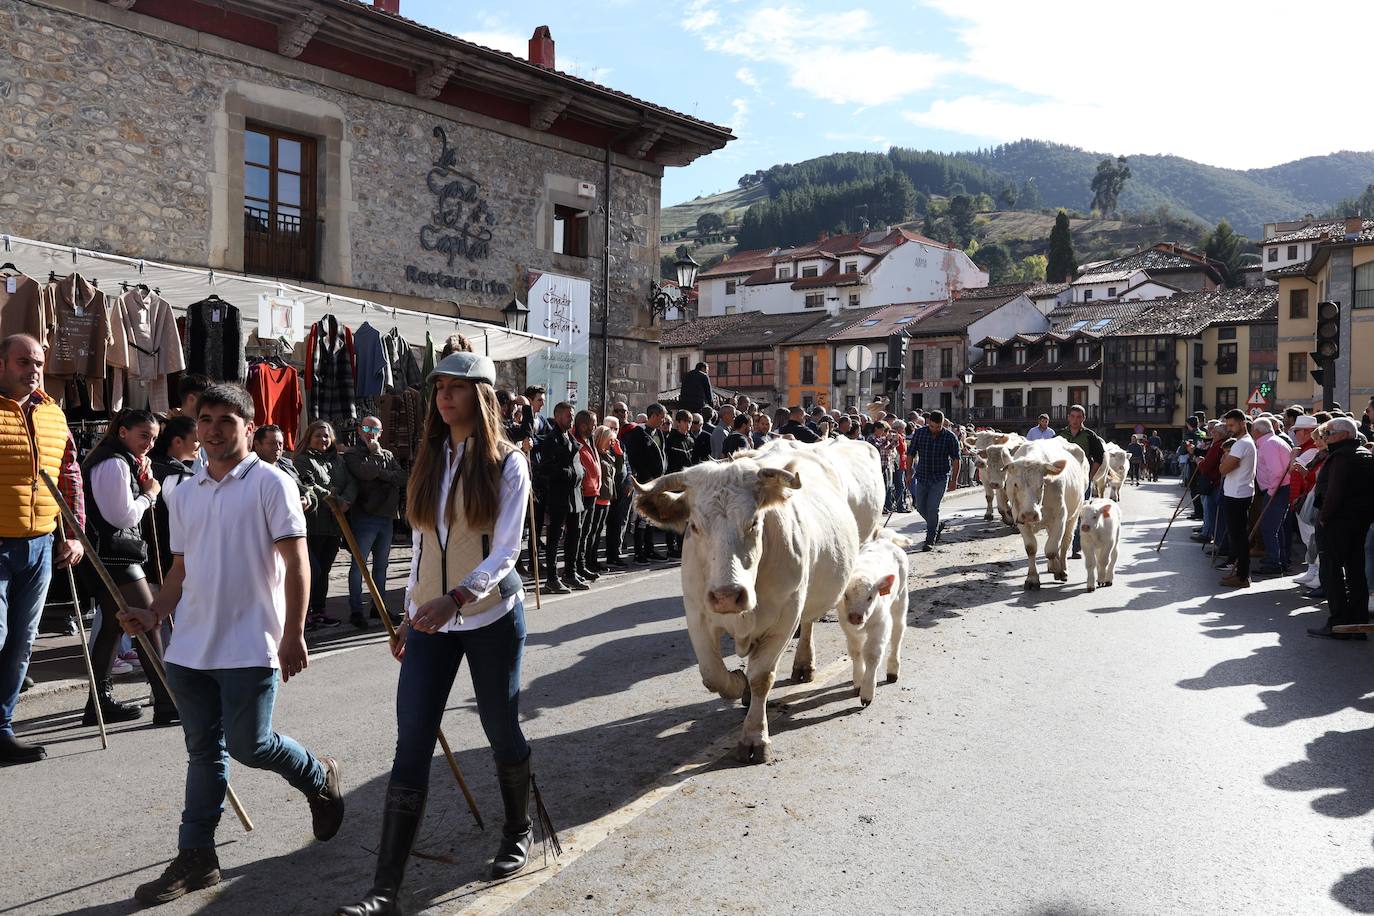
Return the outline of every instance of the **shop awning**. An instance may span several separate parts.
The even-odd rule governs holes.
[[[366,321],[384,334],[395,326],[412,345],[422,345],[428,331],[438,347],[452,333],[462,333],[472,341],[475,350],[499,361],[527,358],[557,344],[553,338],[510,330],[498,325],[386,306],[360,298],[321,292],[278,280],[132,258],[0,234],[0,263],[11,262],[22,272],[44,283],[50,271],[62,278],[75,271],[88,279],[98,279],[100,289],[108,295],[120,295],[120,281],[152,287],[178,312],[213,293],[239,308],[248,330],[258,329],[258,294],[267,293],[303,302],[307,327],[331,312],[341,322],[355,329]]]

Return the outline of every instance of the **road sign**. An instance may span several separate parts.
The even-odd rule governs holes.
[[[1257,386],[1251,393],[1246,402],[1247,406],[1254,408],[1261,408],[1267,405],[1267,401],[1262,392],[1260,387]]]
[[[1134,433],[1138,435],[1144,435],[1146,430],[1142,424],[1137,424],[1134,428]]]
[[[874,355],[872,350],[866,346],[858,345],[850,347],[844,359],[849,370],[857,372],[863,372],[872,368],[874,360]]]
[[[1261,408],[1257,407],[1252,407],[1250,411],[1250,417],[1254,419],[1258,418],[1261,414]]]

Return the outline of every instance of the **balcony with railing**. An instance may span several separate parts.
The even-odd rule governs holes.
[[[1068,405],[1057,405],[1045,407],[1025,405],[1012,407],[998,406],[975,406],[970,408],[966,416],[976,424],[996,425],[1000,423],[1034,425],[1041,413],[1050,415],[1051,425],[1057,427],[1067,423]],[[1098,405],[1083,405],[1086,412],[1086,422],[1090,427],[1097,423],[1100,411]]]
[[[277,212],[245,205],[244,210],[244,272],[272,277],[318,280],[319,276],[319,254],[323,232],[323,220],[306,215]]]

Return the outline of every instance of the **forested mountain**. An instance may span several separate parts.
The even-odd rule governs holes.
[[[865,219],[872,224],[924,218],[929,196],[988,195],[1000,210],[1034,210],[1059,207],[1089,213],[1093,196],[1091,186],[1097,166],[1108,154],[1039,141],[1024,140],[984,149],[950,155],[895,147],[885,153],[843,152],[759,170],[740,178],[739,185],[759,196],[741,222],[741,243],[781,243],[806,240],[820,231],[854,229]],[[1119,212],[1157,212],[1211,227],[1224,217],[1242,234],[1257,239],[1264,222],[1326,212],[1340,201],[1358,196],[1374,179],[1374,152],[1340,152],[1263,169],[1241,170],[1218,168],[1175,156],[1144,155],[1127,157],[1131,174],[1118,201]]]

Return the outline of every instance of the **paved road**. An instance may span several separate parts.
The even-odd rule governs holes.
[[[495,838],[478,833],[437,758],[428,818],[408,884],[412,907],[430,912],[607,913],[1270,914],[1374,913],[1374,780],[1367,771],[1374,745],[1374,661],[1369,644],[1337,644],[1307,639],[1302,630],[1316,619],[1280,581],[1223,596],[1181,524],[1158,555],[1153,550],[1178,490],[1167,482],[1126,491],[1129,527],[1116,586],[1088,595],[1077,563],[1069,584],[1024,594],[1021,541],[984,522],[966,492],[947,548],[914,558],[916,584],[902,679],[862,712],[851,694],[838,626],[819,626],[817,682],[784,686],[773,709],[774,763],[740,768],[729,755],[742,713],[702,690],[683,626],[676,571],[641,572],[530,612],[524,708],[539,775],[569,853],[561,862],[494,889],[479,880]],[[126,913],[131,888],[157,871],[173,852],[183,766],[177,732],[136,726],[115,732],[110,752],[59,716],[73,704],[49,695],[22,704],[23,730],[47,734],[53,760],[0,774],[1,913]],[[223,886],[163,908],[168,913],[324,913],[367,888],[392,742],[394,665],[374,637],[323,655],[279,697],[279,726],[344,763],[351,815],[335,842],[311,844],[305,804],[278,780],[237,768],[233,780],[259,827],[245,835],[229,814],[220,829]],[[500,804],[466,680],[460,676],[444,725],[490,823]]]

